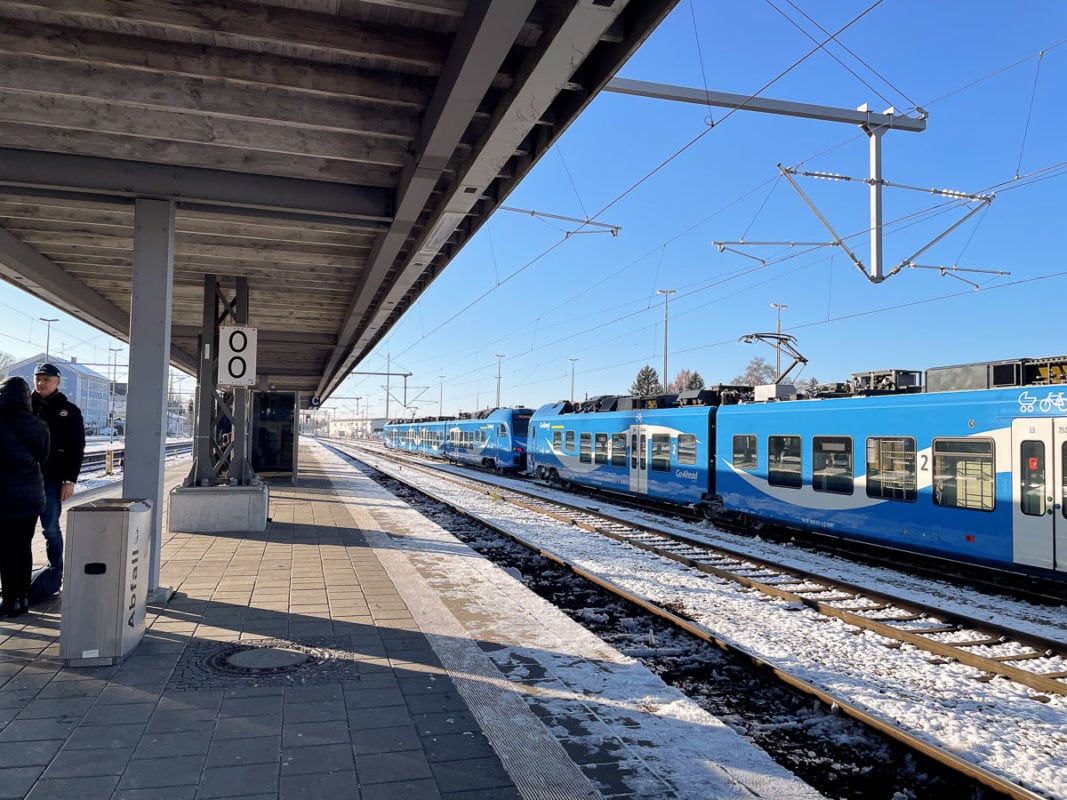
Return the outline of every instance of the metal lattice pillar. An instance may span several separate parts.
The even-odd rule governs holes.
[[[237,278],[235,296],[232,300],[225,298],[215,275],[204,275],[204,296],[194,440],[194,461],[184,486],[209,486],[225,483],[233,485],[249,485],[257,480],[249,459],[250,434],[249,390],[244,387],[223,391],[216,384],[220,324],[227,321],[241,325],[247,324],[249,313],[249,294],[247,278]]]

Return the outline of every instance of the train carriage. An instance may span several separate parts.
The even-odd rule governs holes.
[[[387,448],[411,452],[433,457],[442,457],[442,446],[444,438],[445,422],[433,419],[425,420],[399,421],[387,423],[383,429],[383,442]]]
[[[698,508],[714,519],[750,519],[942,558],[1060,579],[1067,578],[1067,356],[943,367],[927,370],[925,392],[915,371],[857,373],[849,384],[834,384],[833,397],[754,403],[752,387],[725,386],[652,398],[601,396],[574,406],[567,401],[530,409],[499,409],[472,419],[389,424],[386,428],[387,445],[470,464],[529,472],[544,480]]]
[[[524,408],[498,408],[483,417],[452,420],[447,423],[442,449],[442,456],[450,461],[506,471],[526,471],[528,431],[532,410]]]
[[[888,546],[997,566],[1067,570],[1067,507],[1064,503],[1064,462],[1067,458],[1067,413],[1063,391],[1046,385],[1000,389],[848,398],[725,407],[718,409],[714,492],[724,510],[804,529],[817,530]]]
[[[386,447],[449,460],[458,463],[468,464],[506,471],[523,471],[526,466],[527,432],[532,410],[523,408],[501,408],[485,412],[475,417],[462,419],[437,419],[389,422],[383,429],[383,442]]]
[[[545,405],[535,413],[531,421],[529,469],[542,479],[574,484],[683,504],[699,504],[704,497],[709,477],[712,449],[712,407],[699,406],[578,413],[570,413],[570,403]]]

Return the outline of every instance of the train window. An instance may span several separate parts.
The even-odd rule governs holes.
[[[800,436],[781,436],[773,435],[768,437],[768,484],[773,485],[794,488],[800,488],[802,484],[802,448]]]
[[[910,437],[871,437],[867,439],[866,492],[869,497],[875,498],[914,502],[916,498],[916,463],[915,440]]]
[[[1028,440],[1020,442],[1021,484],[1021,510],[1024,514],[1034,516],[1043,516],[1046,512],[1045,446],[1043,441]]]
[[[626,434],[622,433],[612,434],[611,443],[611,462],[612,466],[621,467],[626,467],[627,462],[626,449]]]
[[[631,458],[630,469],[637,469],[638,465],[638,457],[639,453],[638,446],[638,436],[635,434],[631,434],[631,444],[630,448],[631,454]]]
[[[733,438],[733,467],[744,470],[754,470],[758,467],[757,448],[757,437],[754,435],[735,435]]]
[[[992,439],[934,439],[933,444],[933,472],[932,485],[934,501],[937,505],[971,510],[992,511],[995,505],[995,481],[994,448]]]
[[[506,424],[502,423],[499,426],[499,436],[503,437],[507,437],[507,428]]]
[[[552,449],[556,452],[561,452],[562,448],[562,431],[556,429],[553,433],[553,445]]]
[[[590,463],[592,460],[592,434],[584,432],[580,434],[580,448],[579,459],[580,463]]]
[[[852,495],[854,490],[853,445],[851,437],[837,437],[815,436],[812,441],[812,488],[817,491]]]
[[[575,450],[575,433],[572,429],[565,432],[566,450],[572,452]]]
[[[599,464],[608,464],[608,435],[605,433],[597,433],[595,436],[595,442],[594,463]]]
[[[695,465],[697,462],[697,436],[690,434],[681,434],[678,438],[678,453],[677,455],[678,463],[684,465]]]
[[[653,434],[651,438],[651,471],[670,473],[670,440],[671,438],[669,434]]]
[[[641,470],[647,470],[647,438],[646,434],[639,434],[639,465]]]

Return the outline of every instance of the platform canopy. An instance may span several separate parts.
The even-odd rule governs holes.
[[[171,199],[176,209],[171,363],[195,371],[206,275],[217,275],[222,287],[242,276],[249,280],[249,324],[259,329],[259,385],[328,397],[416,299],[673,6],[677,0],[264,0],[260,2],[140,0],[0,0],[0,276],[117,338],[129,337],[134,205],[138,198]]]

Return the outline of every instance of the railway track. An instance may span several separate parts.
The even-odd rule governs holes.
[[[743,555],[671,531],[657,529],[520,490],[431,469],[405,457],[403,470],[393,478],[409,484],[403,472],[416,471],[491,496],[495,502],[503,502],[665,558],[691,569],[737,585],[738,590],[810,609],[827,618],[837,619],[858,633],[866,630],[886,639],[890,647],[910,646],[929,654],[927,664],[961,663],[980,671],[979,681],[1003,677],[1041,693],[1034,698],[1040,702],[1054,695],[1067,695],[1067,650],[1061,642],[1036,636],[1024,636],[994,624],[887,594]],[[773,670],[784,682],[820,698],[868,725],[982,784],[1011,797],[1032,798],[1040,796],[931,742],[747,651],[745,655]],[[683,604],[665,607],[535,545],[535,549],[593,582],[698,637],[726,649],[735,647],[692,618]],[[394,454],[375,450],[374,457],[390,459]],[[469,509],[457,508],[462,513],[470,515]],[[435,498],[455,508],[451,501]]]
[[[82,471],[87,472],[104,469],[106,465],[108,450],[95,450],[85,452],[82,464]],[[192,442],[180,442],[178,443],[168,443],[165,448],[165,457],[170,457],[192,452]],[[124,447],[110,448],[114,465],[117,469],[124,458]]]

